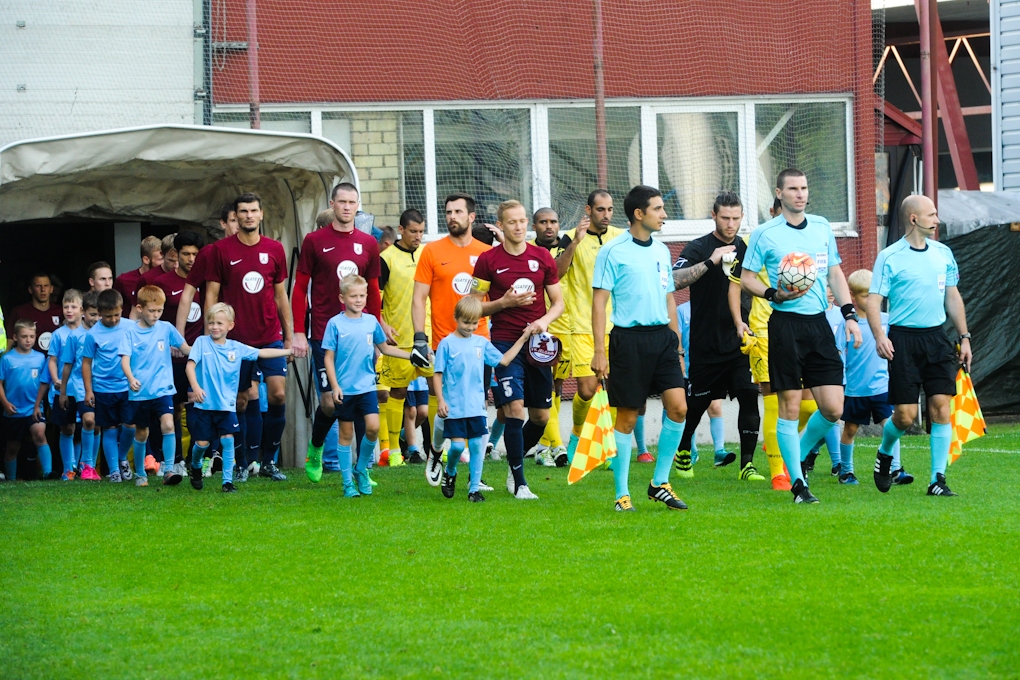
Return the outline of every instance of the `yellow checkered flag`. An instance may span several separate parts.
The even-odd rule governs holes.
[[[956,395],[951,402],[951,415],[952,437],[950,452],[950,465],[963,454],[962,445],[986,434],[986,424],[981,411],[970,375],[961,367],[958,372],[956,379]]]
[[[606,391],[600,385],[593,399],[586,418],[571,465],[568,476],[568,484],[574,484],[609,458],[615,457],[617,452],[612,417]]]

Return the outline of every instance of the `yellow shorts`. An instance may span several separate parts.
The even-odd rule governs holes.
[[[573,377],[577,378],[584,377],[590,377],[595,375],[591,368],[591,363],[594,356],[594,349],[593,336],[586,334],[571,334],[570,348],[571,368]],[[605,344],[608,354],[609,338],[607,334]]]
[[[378,384],[382,389],[405,388],[419,376],[431,377],[435,371],[432,366],[420,369],[416,367],[407,360],[385,355],[381,355],[377,361]]]
[[[757,339],[755,343],[751,348],[748,354],[753,381],[757,384],[770,382],[769,373],[768,350],[768,334],[767,332],[760,334],[756,334]]]
[[[572,337],[568,335],[561,338],[562,349],[560,358],[554,369],[554,380],[565,380],[571,377],[572,373],[571,350],[570,345]]]

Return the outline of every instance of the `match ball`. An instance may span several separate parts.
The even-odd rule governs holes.
[[[814,284],[817,277],[817,269],[813,258],[803,252],[795,252],[785,255],[780,263],[778,273],[778,286],[789,291],[803,291],[808,289]]]

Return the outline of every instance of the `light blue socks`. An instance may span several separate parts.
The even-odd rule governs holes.
[[[854,449],[854,443],[846,444],[840,443],[839,447],[840,455],[841,474],[847,474],[854,473],[853,455]]]
[[[103,431],[102,433],[103,453],[109,468],[109,475],[119,474],[120,470],[119,463],[119,428],[111,428]]]
[[[73,435],[68,435],[60,434],[59,447],[64,473],[68,473],[74,469],[74,460],[75,448]]]
[[[450,476],[456,476],[457,472],[457,465],[465,448],[465,442],[461,440],[459,441],[451,441],[451,445],[447,457],[446,473]]]
[[[777,421],[777,437],[781,454],[791,478],[791,484],[799,480],[803,481],[801,466],[800,450],[801,444],[798,429],[799,422],[795,420],[788,420],[780,418]]]
[[[930,440],[931,458],[931,483],[935,484],[937,474],[945,474],[948,465],[949,451],[951,445],[952,429],[950,424],[932,423],[931,428]]]
[[[710,418],[710,430],[715,452],[720,453],[725,450],[725,422],[722,416],[717,418]]]
[[[52,454],[48,444],[45,444],[37,448],[37,454],[42,470],[43,477],[46,477],[50,475],[52,471]]]
[[[468,440],[468,446],[470,455],[469,470],[469,493],[478,492],[480,485],[481,477],[484,461],[484,453],[487,446],[487,442],[485,436]]]
[[[220,440],[221,444],[222,470],[222,484],[232,483],[233,479],[233,471],[235,464],[235,442],[233,437],[229,436],[222,436]]]
[[[352,449],[352,445],[338,445],[337,451],[338,453],[338,460],[344,486],[353,485],[353,479],[352,474],[353,470]]]
[[[640,414],[637,418],[633,434],[638,454],[642,454],[647,453],[647,448],[645,440],[644,423],[644,416]]]
[[[893,422],[893,418],[888,418],[883,426],[882,441],[879,447],[879,452],[886,455],[891,455],[893,446],[898,443],[901,437],[905,434],[906,430],[899,429]]]
[[[658,449],[659,453],[656,462],[652,483],[657,486],[668,483],[674,456],[677,450],[684,431],[685,421],[676,422],[665,416],[661,427]]]
[[[808,420],[800,439],[800,461],[805,460],[812,449],[816,444],[826,438],[830,432],[835,427],[836,423],[832,421],[828,421],[819,410],[814,412]],[[835,451],[839,451],[837,442]]]
[[[617,448],[617,455],[613,460],[613,470],[616,492],[616,498],[618,499],[629,494],[628,484],[630,461],[633,442],[633,437],[632,433],[624,434],[618,431],[614,431]]]

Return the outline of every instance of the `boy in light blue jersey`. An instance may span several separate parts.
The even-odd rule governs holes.
[[[772,390],[778,393],[779,409],[777,437],[781,454],[792,479],[791,490],[795,503],[817,503],[818,499],[811,493],[801,466],[814,444],[824,439],[842,415],[844,396],[843,383],[844,369],[833,334],[823,312],[828,307],[827,288],[831,289],[854,345],[859,348],[861,336],[832,230],[826,218],[804,213],[808,200],[808,184],[803,172],[790,167],[778,175],[775,192],[782,206],[781,213],[752,232],[740,270],[740,280],[744,291],[769,301],[773,309],[768,325],[769,345],[769,381]],[[794,253],[808,254],[816,264],[817,278],[811,286],[801,291],[787,289],[779,283],[779,268],[784,258]],[[819,408],[809,418],[802,434],[797,431],[803,388],[810,388]],[[763,266],[767,271],[769,287],[756,278]]]
[[[172,324],[161,320],[167,296],[159,286],[147,285],[137,291],[136,320],[122,339],[121,366],[129,384],[130,421],[136,426],[134,446],[136,486],[148,486],[147,473],[143,464],[150,421],[158,419],[162,436],[162,448],[165,458],[169,460],[168,453],[176,450],[173,397],[176,393],[173,375],[171,347],[187,355],[191,348]],[[173,465],[165,465],[163,477],[163,485],[175,485],[181,482],[181,475],[176,472]]]
[[[661,191],[640,184],[629,191],[623,205],[631,228],[602,247],[596,257],[593,276],[592,326],[594,351],[591,368],[598,380],[608,379],[608,402],[617,408],[615,431],[617,454],[613,469],[616,490],[615,511],[634,511],[628,487],[632,434],[639,412],[651,394],[660,394],[665,412],[659,442],[659,453],[647,494],[650,500],[664,503],[671,510],[684,510],[688,507],[672,490],[668,477],[684,430],[687,407],[684,376],[680,354],[680,338],[673,295],[672,258],[667,247],[652,236],[662,229],[666,216]],[[608,352],[605,341],[607,304],[612,300],[612,328]]]
[[[84,346],[84,340],[88,331],[100,320],[97,303],[98,293],[93,290],[82,296],[82,321],[77,333],[71,333],[65,338],[58,361],[58,372],[60,376],[60,385],[57,403],[62,411],[67,414],[65,421],[76,416],[81,422],[81,449],[79,478],[86,481],[99,481],[100,477],[95,467],[99,438],[95,436],[95,409],[86,403],[82,369]],[[71,427],[62,429],[62,435],[74,426],[73,421]]]
[[[445,498],[454,498],[458,463],[466,446],[469,451],[469,481],[468,498],[471,503],[485,501],[480,489],[487,433],[485,367],[508,366],[516,358],[527,339],[542,329],[534,324],[528,324],[519,339],[503,353],[485,337],[474,334],[482,314],[482,303],[477,297],[469,296],[458,301],[454,311],[457,329],[440,342],[435,354],[435,383],[438,401],[437,407],[440,417],[445,418],[445,436],[452,441],[441,481],[441,489]]]
[[[237,416],[237,395],[242,361],[282,358],[292,355],[291,349],[265,348],[257,349],[226,337],[234,326],[234,309],[226,303],[215,303],[206,312],[207,335],[200,336],[190,350],[185,371],[193,394],[194,406],[188,425],[194,444],[191,460],[190,483],[195,490],[203,489],[202,463],[211,441],[218,436],[222,447],[222,492],[232,493],[238,491],[233,483],[235,455],[235,436],[241,432]]]
[[[306,460],[306,474],[312,482],[319,482],[322,474],[322,450],[326,436],[335,420],[340,420],[338,453],[346,498],[372,494],[372,486],[367,470],[373,459],[380,425],[376,384],[375,361],[376,351],[388,356],[409,360],[411,354],[388,344],[385,334],[375,316],[362,313],[367,303],[369,286],[366,280],[357,274],[349,274],[341,281],[339,297],[346,311],[331,318],[327,324],[321,346],[325,353],[325,368],[333,400],[332,410],[325,404],[316,412]],[[365,434],[359,445],[357,461],[352,470],[352,446],[355,432],[354,421],[361,418],[365,424]]]
[[[36,447],[44,479],[52,472],[52,458],[45,434],[45,421],[37,405],[37,397],[40,392],[40,382],[44,378],[47,361],[45,355],[33,349],[36,338],[36,327],[33,321],[21,319],[15,323],[13,335],[16,343],[13,350],[5,352],[0,360],[0,401],[5,419],[4,430],[6,436],[5,471],[7,480],[15,481],[17,474],[17,460],[23,435],[28,431]]]
[[[859,483],[855,475],[853,462],[854,440],[860,426],[872,423],[883,426],[894,410],[888,399],[889,379],[888,362],[877,354],[875,339],[869,323],[861,325],[863,342],[858,350],[846,343],[846,397],[843,417],[844,426],[840,444],[841,456],[841,466],[840,483],[854,485]],[[871,270],[854,271],[848,278],[848,284],[859,316],[867,321],[867,303],[872,276]],[[893,447],[893,458],[894,484],[905,485],[913,482],[913,477],[900,466],[899,445],[898,440]],[[888,315],[882,312],[880,324],[888,333]]]
[[[113,288],[99,292],[97,303],[100,315],[100,322],[91,328],[84,338],[82,369],[86,403],[95,409],[96,424],[102,433],[103,450],[109,469],[109,482],[116,483],[132,480],[133,475],[126,456],[134,438],[134,427],[127,425],[130,419],[128,396],[128,382],[121,366],[121,355],[122,339],[132,322],[121,318],[123,299],[120,293]],[[144,456],[144,449],[135,455]]]
[[[957,287],[959,280],[958,266],[949,248],[932,239],[939,222],[934,202],[923,196],[909,196],[901,205],[900,214],[907,231],[903,238],[880,253],[875,264],[867,302],[869,323],[874,334],[877,354],[889,361],[889,400],[894,406],[893,416],[886,421],[874,469],[874,482],[881,492],[887,492],[894,482],[893,467],[893,447],[917,416],[919,393],[922,385],[928,401],[931,423],[931,482],[926,493],[931,496],[956,496],[946,484],[945,475],[951,442],[950,403],[956,392],[956,373],[961,364],[968,370],[972,355],[964,304]],[[955,352],[942,327],[948,315],[959,334],[959,350]],[[882,328],[880,310],[884,299],[889,299],[889,334]]]
[[[61,479],[65,481],[74,480],[77,454],[74,437],[77,420],[77,412],[73,409],[69,411],[63,408],[58,397],[62,386],[61,366],[59,362],[64,347],[72,335],[78,337],[83,336],[86,331],[82,324],[82,295],[77,289],[69,289],[64,292],[62,303],[64,323],[53,332],[47,350],[47,372],[50,384],[49,397],[51,408],[49,421],[60,429],[59,450],[61,456],[63,468]]]

